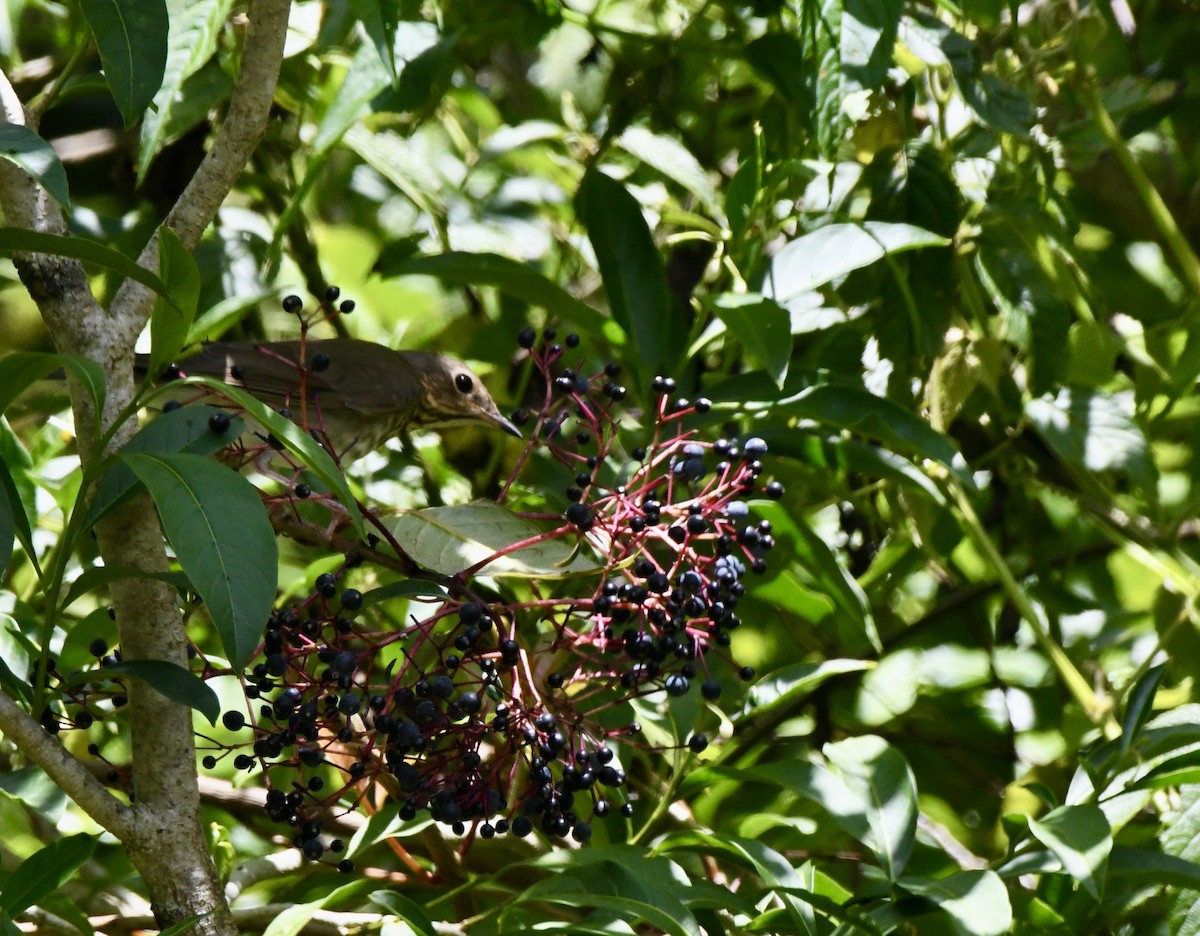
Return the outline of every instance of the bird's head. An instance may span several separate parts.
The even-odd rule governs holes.
[[[448,356],[433,352],[424,352],[419,370],[422,387],[422,404],[416,411],[414,425],[434,429],[482,422],[495,426],[518,438],[522,437],[520,430],[501,413],[480,378],[463,363]]]

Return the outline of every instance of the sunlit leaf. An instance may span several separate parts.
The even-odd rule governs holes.
[[[597,567],[586,551],[580,551],[561,538],[545,539],[545,530],[511,512],[508,508],[491,501],[477,501],[470,504],[428,508],[402,513],[387,524],[404,552],[425,569],[453,576],[478,565],[480,574],[499,576],[519,576],[541,578],[557,578],[593,570]]]
[[[21,168],[43,187],[65,209],[70,210],[68,182],[65,170],[58,156],[49,143],[28,127],[13,123],[2,123],[0,127],[0,157],[8,160]]]
[[[1111,829],[1103,812],[1094,805],[1063,805],[1040,819],[1029,819],[1029,825],[1032,832],[1061,862],[1067,873],[1080,882],[1089,895],[1098,900],[1102,893],[1106,863],[1113,846]]]

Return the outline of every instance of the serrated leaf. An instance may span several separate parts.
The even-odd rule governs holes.
[[[708,174],[697,158],[680,142],[670,137],[655,133],[643,127],[634,126],[625,130],[617,140],[620,146],[632,155],[672,180],[697,197],[705,209],[718,222],[724,224],[724,217],[716,190]]]
[[[880,89],[892,64],[900,17],[903,9],[902,0],[845,0],[841,22],[840,51],[842,69],[849,89]]]
[[[1156,473],[1145,435],[1135,421],[1136,403],[1132,392],[1107,393],[1100,390],[1078,387],[1064,387],[1055,394],[1029,401],[1025,409],[1026,416],[1052,451],[1070,467],[1084,474],[1109,471],[1124,475],[1144,489],[1153,483]]]
[[[122,675],[139,679],[167,698],[181,705],[196,709],[215,726],[220,713],[220,702],[214,690],[192,672],[176,664],[160,660],[124,660],[104,666],[97,670],[87,670],[65,681],[70,686],[99,682]]]
[[[148,369],[150,374],[158,374],[174,361],[184,346],[195,316],[201,286],[199,269],[190,251],[185,248],[170,228],[163,226],[159,230],[159,275],[175,301],[169,302],[161,296],[156,298],[150,321],[151,349]]]
[[[1008,932],[1013,920],[1012,909],[1007,890],[998,875],[988,870],[973,870],[960,872],[940,879],[903,878],[898,884],[908,892],[931,899],[950,917],[956,931],[964,936],[1000,936]]]
[[[364,43],[358,49],[332,103],[327,110],[310,145],[313,152],[319,154],[336,144],[348,130],[371,111],[374,98],[392,85],[395,69],[389,71],[374,46]],[[400,73],[401,87],[408,64],[439,44],[440,37],[435,24],[420,22],[402,22],[397,25],[393,55],[396,69],[403,63],[405,67]]]
[[[236,472],[205,457],[189,454],[159,454],[122,455],[151,493],[170,544],[197,593],[202,597],[221,639],[225,653],[235,669],[242,668],[256,648],[275,599],[278,563],[277,542],[257,490]]]
[[[366,33],[376,51],[385,70],[391,81],[395,81],[397,77],[394,47],[398,11],[396,5],[388,0],[351,0],[351,7],[356,18]]]
[[[824,385],[807,388],[782,399],[742,400],[742,407],[751,412],[768,411],[774,416],[793,416],[810,419],[841,429],[852,431],[882,443],[894,449],[937,462],[956,474],[971,489],[975,485],[966,467],[966,462],[950,440],[915,413],[886,398],[878,396],[858,387]]]
[[[0,123],[0,158],[4,158],[21,168],[37,182],[66,210],[70,210],[69,188],[65,169],[51,145],[31,129],[22,125],[10,123]]]
[[[763,288],[764,294],[780,303],[829,283],[850,272],[867,266],[891,254],[928,247],[942,247],[951,243],[946,238],[910,224],[869,221],[861,224],[847,223],[831,224],[804,235],[788,243],[773,258]]]
[[[6,880],[0,894],[0,912],[15,917],[62,887],[90,857],[97,841],[93,836],[80,834],[62,838],[36,852],[22,862]]]
[[[872,661],[845,659],[833,659],[814,664],[808,663],[796,664],[774,672],[757,681],[747,692],[744,713],[750,716],[760,716],[780,707],[789,706],[796,700],[810,693],[830,678],[848,673],[869,670],[875,665]]]
[[[1128,692],[1122,721],[1121,754],[1127,752],[1133,745],[1142,729],[1153,713],[1153,701],[1166,671],[1166,663],[1149,668]]]
[[[754,871],[768,887],[777,892],[790,918],[791,932],[814,936],[825,931],[819,927],[807,894],[815,889],[815,869],[808,864],[799,871],[785,857],[761,842],[731,835],[717,835],[699,830],[689,830],[684,832],[670,832],[655,844],[654,853],[668,853],[675,850],[685,850],[708,856],[718,856]]]
[[[543,308],[552,315],[592,332],[600,332],[605,322],[604,316],[576,298],[539,272],[524,263],[497,254],[451,251],[443,254],[408,257],[377,270],[382,276],[423,275],[433,276],[451,285],[489,285],[532,306]]]
[[[132,127],[142,115],[161,86],[166,63],[169,22],[165,0],[80,0],[80,7],[94,36],[109,87],[127,128]]]
[[[357,880],[334,889],[314,901],[301,904],[291,904],[268,925],[263,932],[263,936],[298,936],[319,910],[348,898],[358,896],[379,887],[377,883],[369,880]]]
[[[577,210],[593,246],[613,317],[632,341],[637,368],[644,382],[656,374],[670,374],[686,350],[688,323],[683,309],[676,303],[668,288],[664,264],[637,202],[624,186],[596,168],[586,174],[576,197]]]
[[[387,913],[405,922],[410,928],[423,936],[436,936],[436,930],[426,911],[418,904],[410,898],[393,890],[376,890],[369,895],[370,902],[380,907]]]
[[[528,903],[547,903],[573,907],[601,907],[636,921],[644,921],[657,931],[674,936],[702,936],[699,927],[691,913],[684,908],[678,908],[673,914],[661,909],[656,902],[614,895],[611,887],[594,891],[585,882],[574,876],[560,874],[539,881],[509,902],[510,906]]]
[[[784,386],[791,357],[792,341],[789,313],[775,302],[758,294],[739,294],[730,293],[716,296],[712,301],[713,311],[725,325],[728,333],[741,343],[753,361],[757,362],[780,388]]]
[[[865,735],[825,745],[823,751],[845,784],[864,803],[863,816],[870,830],[863,842],[874,852],[890,881],[897,881],[911,853],[915,839],[917,816],[917,790],[912,771],[903,755],[880,737]]]
[[[1088,804],[1061,806],[1040,819],[1029,819],[1030,832],[1058,858],[1066,872],[1078,881],[1093,899],[1099,900],[1102,893],[1106,863],[1113,846],[1112,833],[1109,823],[1100,807]]]
[[[496,554],[522,542],[540,537],[545,531],[495,502],[481,500],[469,504],[427,508],[404,512],[390,521],[388,526],[401,548],[422,567],[446,575],[455,575],[477,566],[482,575],[556,578],[593,571],[598,567],[578,551],[573,544],[559,539],[543,540],[502,556]]]
[[[874,650],[881,651],[882,645],[869,601],[863,589],[838,560],[827,543],[804,522],[791,517],[779,503],[771,502],[758,505],[757,512],[773,524],[777,539],[786,539],[789,549],[819,590],[829,598],[838,610]]]

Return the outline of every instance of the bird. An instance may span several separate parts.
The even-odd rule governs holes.
[[[459,360],[435,351],[394,350],[375,342],[346,338],[298,341],[224,341],[209,343],[171,367],[170,376],[206,376],[240,387],[309,430],[343,461],[353,461],[382,446],[388,440],[412,430],[435,429],[474,424],[492,426],[521,439],[521,431],[501,413],[479,376]]]

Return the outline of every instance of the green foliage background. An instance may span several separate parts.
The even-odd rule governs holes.
[[[518,331],[527,323],[579,332],[596,361],[622,359],[642,400],[655,373],[672,373],[685,394],[712,398],[711,431],[764,436],[788,497],[758,511],[773,522],[781,554],[745,602],[733,650],[760,675],[717,726],[721,739],[700,757],[647,754],[629,769],[646,807],[628,823],[601,823],[590,847],[549,849],[509,840],[476,843],[459,861],[431,828],[401,828],[402,844],[440,875],[420,885],[336,891],[329,909],[376,912],[417,933],[452,924],[467,932],[876,933],[1197,933],[1200,712],[1196,697],[1200,336],[1198,18],[1191,3],[918,3],[883,0],[712,2],[365,2],[296,5],[270,132],[198,253],[198,316],[189,338],[289,333],[277,296],[334,282],[359,303],[347,328],[397,347],[435,346],[472,361],[500,399],[522,391],[508,380]],[[71,208],[72,232],[134,256],[202,156],[237,72],[242,11],[226,0],[171,1],[140,35],[167,33],[164,66],[150,40],[126,48],[90,5],[8,4],[0,40],[6,71],[27,100],[62,75],[40,135],[59,144],[67,171],[29,138],[0,141]],[[11,900],[48,844],[83,869],[40,905],[81,928],[125,872],[115,846],[86,848],[53,832],[92,829],[16,752],[4,750],[0,910],[15,916],[32,903]],[[0,453],[43,546],[59,533],[78,487],[62,422],[16,408],[0,431]],[[424,445],[426,482],[378,458],[359,481],[369,498],[406,507],[494,492],[515,451],[471,433]],[[19,680],[41,597],[30,557],[19,547],[4,575],[6,687]],[[217,854],[243,859],[274,850],[254,812],[213,804]],[[258,885],[254,900],[295,904],[327,898],[338,881],[312,865]],[[106,625],[102,592],[66,610],[55,640],[67,665]],[[0,306],[4,349],[46,345],[10,267]],[[293,548],[280,559],[283,590],[306,588],[312,555]],[[403,869],[386,844],[370,845],[376,821],[355,858],[363,866]],[[561,511],[561,494],[533,478],[526,501]],[[110,296],[121,279],[101,257],[96,282]],[[82,132],[107,144],[81,155]]]

